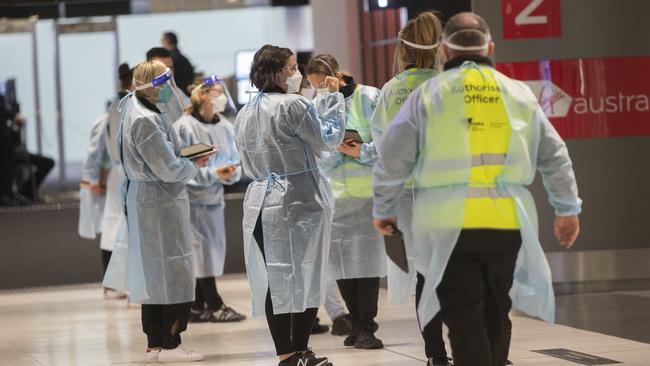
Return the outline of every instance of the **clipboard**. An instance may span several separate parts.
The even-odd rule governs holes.
[[[344,141],[352,140],[355,142],[359,143],[363,143],[363,140],[357,130],[351,129],[345,129]]]
[[[395,226],[394,227],[395,231],[393,236],[384,236],[385,247],[387,256],[403,271],[407,274],[409,271],[408,260],[405,246],[403,233]]]
[[[184,157],[190,159],[195,159],[207,155],[214,153],[217,149],[210,145],[201,143],[193,145],[181,149],[180,153],[181,157]]]

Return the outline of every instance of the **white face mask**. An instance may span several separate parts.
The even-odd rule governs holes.
[[[290,94],[298,93],[299,92],[303,77],[299,70],[296,70],[296,72],[286,80],[287,88],[287,93]]]
[[[217,97],[213,98],[212,103],[213,101],[213,110],[215,114],[224,112],[226,107],[228,103],[228,101],[227,97],[223,94],[222,94]]]

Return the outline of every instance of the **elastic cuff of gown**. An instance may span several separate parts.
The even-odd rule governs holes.
[[[574,208],[574,209],[563,211],[561,212],[556,210],[555,213],[555,215],[559,217],[576,216],[580,214],[582,212],[581,208]]]
[[[373,210],[373,218],[376,219],[385,219],[397,217],[397,214],[395,213],[388,214],[386,213],[381,213]]]

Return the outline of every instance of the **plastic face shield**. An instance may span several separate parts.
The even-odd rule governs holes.
[[[441,41],[437,40],[434,44],[426,45],[422,45],[411,42],[406,40],[402,38],[402,32],[400,31],[397,38],[397,42],[394,53],[393,72],[394,75],[402,71],[400,66],[398,66],[398,56],[401,52],[401,48],[405,46],[425,51],[429,50],[433,50],[439,47]]]
[[[135,87],[136,91],[155,87],[156,88],[161,89],[168,83],[170,86],[175,87],[173,76],[170,69],[168,67],[163,73],[155,77],[149,82]],[[142,82],[134,79],[135,83],[140,83]]]
[[[211,75],[205,78],[204,78],[202,86],[206,88],[209,88],[215,85],[220,85],[227,100],[226,108],[223,114],[227,116],[236,115],[237,111],[234,101],[231,96],[227,87],[224,80],[220,77],[216,75]]]

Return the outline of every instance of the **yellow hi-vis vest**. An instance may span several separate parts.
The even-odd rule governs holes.
[[[465,204],[463,228],[518,229],[519,225],[514,199],[503,195],[496,189],[496,179],[502,172],[509,146],[512,130],[501,92],[494,77],[490,71],[486,69],[469,68],[465,70],[464,81],[464,99],[469,131],[469,144],[471,152],[471,169],[469,177],[469,186]]]
[[[348,156],[344,156],[344,162],[336,167],[329,173],[330,183],[336,199],[349,197],[364,198],[372,197],[372,166],[361,164],[354,158]],[[357,130],[365,143],[372,141],[371,127],[369,121],[372,112],[364,103],[362,90],[363,86],[358,85],[347,104],[347,129]]]

